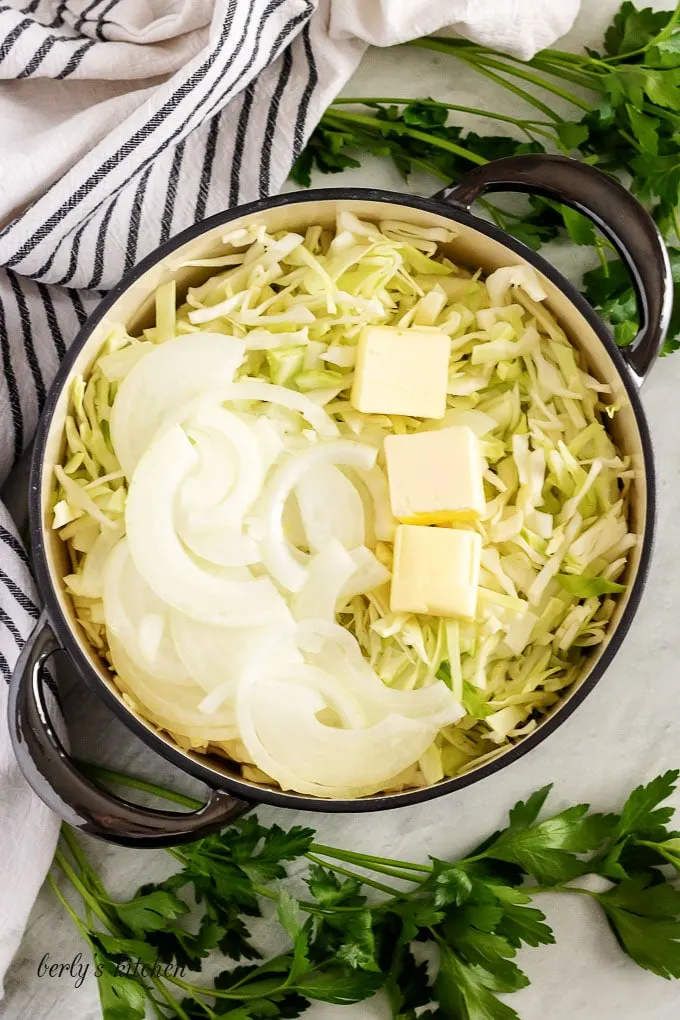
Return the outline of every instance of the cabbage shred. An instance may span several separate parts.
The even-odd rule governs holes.
[[[583,672],[590,652],[605,639],[629,553],[637,539],[628,530],[628,491],[634,475],[629,458],[619,453],[605,425],[617,408],[608,404],[609,388],[592,377],[546,306],[539,278],[528,266],[502,268],[486,279],[453,263],[446,252],[455,232],[394,221],[368,223],[342,211],[334,228],[313,226],[303,235],[256,225],[224,236],[224,257],[191,263],[219,269],[176,306],[174,281],[157,289],[155,326],[132,338],[122,325],[113,325],[89,376],[73,380],[62,465],[56,471],[52,522],[65,542],[72,568],[65,581],[84,632],[102,657],[109,658],[102,604],[102,561],[123,529],[128,486],[110,438],[111,411],[121,379],[156,346],[173,337],[205,331],[242,338],[246,353],[235,380],[254,379],[304,393],[327,411],[342,437],[375,446],[382,466],[384,437],[465,423],[477,433],[485,461],[486,512],[480,522],[463,526],[479,531],[483,541],[478,614],[474,622],[390,613],[388,583],[348,601],[337,620],[353,634],[384,685],[410,691],[443,678],[466,709],[464,718],[445,729],[402,784],[415,785],[460,773],[498,754],[532,730]],[[363,327],[376,324],[445,331],[452,339],[446,416],[439,421],[359,413],[349,403],[358,338]],[[393,523],[384,487],[366,471],[358,487],[374,510],[367,517],[371,548],[384,567],[391,568]],[[311,428],[296,410],[250,402],[246,406],[303,435]],[[213,744],[178,734],[178,743],[208,751]],[[238,759],[237,744],[222,747]],[[244,774],[261,778],[246,764]]]

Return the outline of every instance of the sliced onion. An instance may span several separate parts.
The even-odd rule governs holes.
[[[285,787],[303,792],[316,792],[321,787],[331,791],[351,789],[375,792],[384,788],[394,776],[415,762],[433,741],[438,728],[423,720],[391,715],[364,729],[345,729],[324,725],[316,716],[327,706],[320,692],[295,684],[262,679],[237,701],[237,717],[242,738],[256,765]],[[243,726],[242,720],[247,712],[252,724]]]
[[[113,636],[126,650],[127,655],[141,669],[169,685],[185,685],[190,683],[190,676],[179,658],[167,624],[167,607],[152,591],[136,569],[131,557],[127,538],[122,538],[108,556],[104,573],[103,596],[104,616],[109,637]],[[151,640],[149,620],[156,621],[150,625],[156,628],[156,636]]]
[[[292,614],[299,621],[309,618],[320,618],[335,623],[337,603],[350,578],[356,573],[356,564],[353,558],[337,539],[331,539],[325,548],[312,557],[307,568],[307,579],[292,601]]]
[[[245,626],[280,619],[288,613],[285,602],[268,577],[244,579],[241,572],[223,568],[208,569],[195,561],[177,536],[173,518],[173,508],[182,482],[197,460],[195,451],[181,428],[177,425],[159,438],[144,454],[134,474],[126,506],[126,524],[131,556],[139,572],[159,598],[175,609],[201,621],[226,626]]]
[[[85,557],[82,569],[78,574],[69,575],[64,579],[70,590],[76,595],[88,598],[101,598],[104,590],[105,567],[111,551],[121,538],[121,530],[103,529],[99,533]]]
[[[397,522],[392,513],[387,479],[385,474],[379,465],[375,464],[369,469],[360,470],[359,476],[366,486],[373,501],[374,511],[374,526],[376,538],[380,540],[390,542],[394,541]]]
[[[338,540],[345,549],[350,550],[365,544],[365,513],[361,497],[352,482],[333,464],[317,466],[313,472],[306,472],[294,488],[309,549],[313,552],[320,552],[333,540]]]
[[[290,591],[299,591],[307,579],[307,571],[297,560],[283,533],[283,512],[286,501],[291,491],[306,472],[323,464],[345,464],[367,470],[374,464],[377,453],[375,449],[360,443],[347,440],[338,440],[314,446],[295,454],[277,470],[266,486],[260,505],[260,516],[265,528],[265,534],[260,544],[263,560],[270,573],[279,584]]]
[[[241,524],[244,514],[260,492],[263,480],[262,461],[258,439],[246,423],[237,415],[219,406],[206,406],[185,423],[185,430],[191,439],[200,462],[199,475],[194,478],[189,477],[181,490],[180,501],[183,508],[189,512],[193,524],[198,527],[212,527]],[[204,483],[204,479],[219,477],[222,472],[222,465],[235,462],[235,472],[232,484],[227,494],[213,501],[213,487],[211,482]]]
[[[167,693],[157,679],[144,671],[129,656],[125,648],[112,632],[107,631],[112,663],[118,676],[121,688],[133,698],[152,718],[157,725],[173,733],[204,742],[227,740],[238,737],[234,711],[226,709],[208,719],[198,711],[198,703],[203,693],[195,684],[174,687]]]
[[[343,726],[350,728],[364,728],[368,721],[359,699],[340,683],[337,678],[319,668],[303,662],[301,665],[295,665],[292,669],[279,667],[274,670],[271,679],[297,686],[304,686],[319,693],[323,698],[326,706],[337,716]]]
[[[211,430],[188,429],[184,429],[192,440],[196,457],[195,467],[188,473],[181,486],[180,505],[187,508],[213,506],[226,498],[235,484],[238,472],[238,461],[235,445],[227,440],[222,433]]]
[[[225,684],[233,684],[235,696],[235,685],[246,669],[252,665],[256,657],[265,646],[281,646],[286,635],[294,632],[294,622],[291,615],[288,620],[272,626],[256,626],[244,628],[227,628],[199,622],[183,614],[170,611],[170,629],[178,655],[187,672],[199,687],[208,694]],[[292,661],[302,662],[302,656],[290,641],[285,649]]]
[[[387,582],[391,576],[390,572],[366,546],[360,546],[349,552],[355,567],[354,573],[350,576],[341,593],[347,601],[357,595],[367,593]]]
[[[277,668],[286,668],[293,663],[297,669],[305,663],[294,641],[294,629],[292,618],[289,624],[270,628],[260,636],[256,645],[252,643],[241,661],[238,676],[229,679],[211,691],[201,703],[199,709],[206,714],[212,713],[219,709],[225,701],[231,704],[241,687],[253,678],[272,671],[274,661]]]
[[[298,627],[298,644],[312,662],[340,679],[379,715],[394,713],[412,718],[429,719],[436,730],[459,720],[466,714],[450,690],[441,680],[429,686],[407,691],[389,687],[382,682],[364,656],[355,637],[341,625],[321,619],[309,619],[300,623]]]
[[[251,566],[262,561],[257,542],[236,528],[229,527],[197,528],[184,516],[178,515],[176,519],[177,533],[190,551],[195,555],[215,565],[226,567]]]
[[[265,474],[275,462],[283,449],[283,442],[281,434],[276,425],[268,417],[253,415],[244,415],[251,427],[258,441],[263,470]]]
[[[111,413],[111,438],[115,453],[126,476],[130,479],[139,460],[168,414],[205,391],[222,383],[229,383],[245,354],[244,341],[223,334],[202,332],[174,338],[156,347],[133,366],[120,384]]]
[[[338,427],[324,409],[304,394],[281,386],[250,379],[244,379],[237,382],[221,384],[213,376],[212,383],[204,385],[202,395],[193,400],[189,399],[170,416],[166,420],[167,427],[178,424],[195,414],[201,407],[233,401],[255,401],[281,405],[302,415],[319,434],[327,438],[333,438],[339,435]]]

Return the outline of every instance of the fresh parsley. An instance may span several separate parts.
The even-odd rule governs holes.
[[[395,1020],[514,1020],[518,1013],[500,996],[528,985],[518,954],[522,947],[554,944],[553,932],[533,899],[545,891],[590,897],[599,907],[623,951],[641,967],[665,978],[680,977],[680,890],[672,880],[680,866],[680,834],[670,829],[673,811],[665,802],[674,793],[680,772],[671,771],[632,791],[619,813],[598,814],[582,803],[545,816],[548,785],[512,807],[507,825],[457,861],[430,859],[428,864],[384,858],[318,844],[311,828],[264,826],[250,815],[224,832],[169,851],[178,868],[162,883],[141,888],[130,900],[112,900],[71,830],[64,826],[55,864],[85,904],[84,915],[77,912],[51,874],[53,889],[89,945],[95,960],[103,1020],[143,1020],[149,1007],[159,1020],[256,1020],[261,1017],[285,1020],[303,1015],[312,999],[345,1006],[384,992]],[[275,915],[284,948],[273,958],[262,960],[251,926],[269,900],[268,918]],[[90,774],[102,781],[129,786],[176,800],[179,796],[140,779],[90,767]],[[225,965],[212,984],[188,979],[186,972],[199,972],[206,957]],[[608,879],[607,891],[597,893],[575,883],[590,873]],[[423,947],[429,945],[438,962],[433,968],[424,963]],[[300,898],[302,876],[309,898]]]
[[[549,49],[526,62],[459,38],[424,37],[409,44],[454,58],[487,80],[510,91],[517,106],[514,115],[428,99],[381,97],[337,98],[325,112],[290,173],[297,183],[309,187],[313,169],[328,174],[359,166],[364,153],[389,158],[404,177],[419,169],[449,184],[473,166],[505,156],[531,152],[558,151],[578,157],[622,179],[650,210],[670,247],[669,251],[676,288],[675,309],[663,355],[680,348],[680,249],[672,246],[680,237],[680,4],[668,11],[641,10],[625,0],[605,33],[602,53],[592,50],[579,54]],[[629,345],[637,334],[636,302],[630,279],[619,259],[608,259],[608,246],[583,215],[555,203],[533,197],[520,215],[486,199],[480,203],[495,223],[534,249],[565,232],[578,245],[595,246],[602,265],[585,277],[584,294],[608,323],[619,346]],[[452,123],[452,118],[473,114],[506,133],[479,134]],[[567,116],[554,109],[567,107]]]

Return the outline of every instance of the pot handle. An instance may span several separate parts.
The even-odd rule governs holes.
[[[672,307],[673,291],[671,272],[665,245],[652,218],[640,203],[618,181],[588,164],[561,155],[531,154],[499,159],[470,171],[458,182],[437,193],[434,198],[457,205],[469,211],[474,201],[485,192],[509,191],[540,195],[567,205],[590,219],[612,244],[631,275],[636,295],[640,327],[637,335],[629,346],[619,349],[637,386],[643,383],[659,353],[668,329]]]
[[[45,697],[44,665],[53,653],[61,650],[44,611],[18,658],[11,684],[9,700],[9,730],[17,761],[28,783],[47,805],[74,828],[116,844],[140,848],[164,847],[193,841],[220,829],[249,809],[251,804],[214,789],[206,804],[195,812],[177,812],[153,809],[134,804],[96,786],[77,769],[63,745],[50,720]]]

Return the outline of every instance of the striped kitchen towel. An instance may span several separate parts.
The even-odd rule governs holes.
[[[0,12],[0,485],[29,445],[52,377],[67,347],[102,294],[142,257],[171,235],[217,211],[277,191],[321,113],[356,68],[368,44],[389,45],[451,25],[465,35],[527,57],[568,29],[579,7],[577,0],[372,0],[5,0]],[[26,787],[11,754],[5,720],[7,684],[0,681],[0,986],[53,853],[58,823]],[[39,602],[24,549],[9,515],[0,505],[0,674],[8,683],[19,650],[37,617]]]

